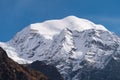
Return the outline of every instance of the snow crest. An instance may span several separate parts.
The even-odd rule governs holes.
[[[62,30],[66,28],[73,30],[76,30],[81,31],[90,29],[103,30],[107,31],[107,30],[104,26],[100,25],[97,25],[88,20],[80,18],[73,16],[69,16],[63,19],[57,20],[49,20],[42,23],[38,23],[32,24],[30,25],[30,29],[38,33],[43,35],[46,39],[52,39],[54,35],[59,34],[61,31]]]

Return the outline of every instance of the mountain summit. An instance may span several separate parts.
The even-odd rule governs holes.
[[[80,18],[73,16],[68,16],[68,17],[58,20],[49,20],[42,23],[31,24],[31,26],[30,24],[31,28],[37,30],[42,34],[41,32],[45,29],[46,30],[50,31],[50,32],[54,31],[54,32],[58,31],[62,31],[60,30],[67,28],[75,30],[81,31],[89,29],[95,29],[106,30],[108,29],[103,28],[105,27],[101,25],[97,25],[88,20]]]
[[[26,31],[28,32],[29,31],[33,32],[34,33],[38,33],[42,35],[43,36],[45,37],[43,38],[50,39],[54,37],[52,36],[56,36],[55,35],[60,33],[61,31],[62,30],[66,28],[74,30],[81,31],[90,29],[103,30],[107,30],[104,26],[100,25],[97,25],[88,20],[79,18],[74,16],[68,16],[68,17],[58,20],[49,20],[42,23],[38,23],[32,24],[28,27],[26,28],[28,29],[24,30],[23,29],[23,34],[27,32],[25,32],[24,31],[28,30]]]
[[[58,20],[50,20],[40,23],[38,23],[32,24],[16,34],[15,37],[3,45],[2,45],[6,50],[9,53],[14,52],[18,58],[17,57],[18,61],[13,57],[9,56],[13,59],[21,63],[22,62],[26,61],[27,62],[32,62],[38,60],[43,61],[48,64],[51,64],[57,67],[60,72],[64,78],[66,80],[105,80],[110,80],[108,76],[111,75],[109,72],[114,67],[119,67],[119,65],[115,66],[110,66],[116,63],[116,61],[119,61],[120,59],[119,55],[120,51],[120,38],[105,28],[104,26],[96,24],[88,20],[79,18],[74,16],[68,16],[68,17]],[[103,77],[104,68],[107,73]],[[120,78],[118,77],[114,80],[119,80]],[[90,74],[94,71],[94,75]],[[102,76],[99,76],[99,79],[98,78],[98,74]],[[93,77],[95,74],[97,77]],[[106,67],[107,69],[109,71],[106,71]],[[18,57],[19,58],[21,59],[19,61]]]

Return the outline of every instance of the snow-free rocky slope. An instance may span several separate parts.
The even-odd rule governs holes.
[[[40,72],[33,70],[30,68],[25,67],[21,65],[20,65],[12,60],[13,59],[8,58],[8,57],[5,51],[0,47],[0,80],[52,80],[47,77],[47,76]]]
[[[51,64],[57,67],[60,72],[63,76],[65,80],[114,80],[112,78],[116,78],[115,80],[120,80],[120,77],[116,75],[119,75],[120,75],[120,72],[118,68],[120,65],[118,64],[120,59],[120,38],[105,28],[104,26],[92,23],[91,21],[83,19],[73,16],[69,16],[65,18],[60,20],[49,20],[42,23],[38,23],[32,24],[27,27],[21,31],[17,33],[15,37],[6,43],[1,43],[0,45],[4,47],[8,53],[9,57],[10,57],[14,60],[20,63],[32,62],[38,60],[46,62],[47,64]],[[112,75],[114,74],[113,73],[118,73],[114,76],[111,78],[111,74]],[[118,71],[119,72],[114,72],[114,71]]]

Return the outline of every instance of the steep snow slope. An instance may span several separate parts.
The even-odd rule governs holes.
[[[107,31],[107,29],[103,27],[105,26],[99,25],[97,25],[87,20],[78,18],[74,16],[69,16],[65,18],[60,20],[52,20],[46,21],[42,23],[40,23],[32,24],[21,31],[22,32],[17,33],[17,35],[9,42],[8,43],[14,47],[17,47],[17,50],[20,51],[20,56],[25,55],[22,57],[27,58],[33,58],[34,61],[37,58],[35,57],[34,56],[34,55],[38,55],[40,53],[42,54],[42,53],[44,54],[49,48],[49,47],[54,39],[53,38],[58,35],[59,35],[61,31],[65,29],[69,29],[74,31],[78,31],[80,32],[86,30],[92,29],[99,30]],[[38,54],[35,54],[33,53],[38,53]],[[24,54],[25,53],[27,54]]]
[[[18,53],[17,53],[16,49],[5,43],[1,42],[0,41],[0,46],[5,49],[9,57],[15,61],[20,63],[21,64],[31,63],[31,61],[28,61],[22,58],[20,58]]]
[[[90,21],[84,19],[78,18],[74,16],[70,16],[60,20],[51,20],[40,23],[32,24],[16,34],[16,35],[13,39],[6,43],[10,46],[16,50],[9,51],[13,52],[17,51],[17,56],[24,59],[28,61],[34,61],[38,60],[46,62],[46,63],[55,65],[59,70],[66,80],[80,80],[81,70],[85,68],[93,68],[102,69],[108,64],[111,59],[119,59],[119,58],[115,56],[118,55],[120,52],[120,38],[118,37],[114,34],[107,30],[104,26],[95,24]]]

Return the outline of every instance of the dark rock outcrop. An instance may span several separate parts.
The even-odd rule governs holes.
[[[62,76],[61,76],[56,67],[55,67],[51,65],[46,65],[44,62],[40,61],[36,61],[31,64],[27,66],[35,70],[37,70],[43,73],[51,80],[63,80]]]

